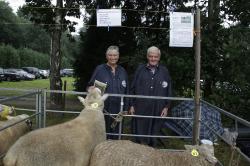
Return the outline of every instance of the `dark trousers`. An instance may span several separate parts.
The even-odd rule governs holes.
[[[161,129],[163,124],[163,120],[159,119],[155,119],[137,118],[133,118],[132,121],[132,132],[133,134],[142,135],[162,135]],[[158,138],[148,137],[135,137],[135,141],[136,143],[148,145],[154,147],[158,144],[157,143]]]

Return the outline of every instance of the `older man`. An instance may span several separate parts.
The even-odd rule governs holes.
[[[147,57],[148,63],[139,66],[136,71],[132,82],[131,89],[131,94],[139,95],[152,96],[162,96],[167,97],[171,95],[171,81],[169,73],[166,67],[159,64],[161,53],[157,47],[153,46],[147,49]],[[167,116],[170,104],[168,100],[150,99],[141,99],[135,98],[137,99],[133,99],[129,106],[131,106],[129,112],[136,115],[157,116]],[[160,135],[160,132],[162,124],[162,120],[158,119],[142,118],[133,118],[132,123],[133,134],[146,135]],[[156,146],[156,139],[147,137],[136,137],[136,142],[152,146]]]
[[[116,46],[109,46],[106,52],[106,55],[107,63],[102,64],[97,66],[88,84],[89,86],[93,86],[95,80],[97,80],[101,82],[108,84],[107,85],[105,93],[120,94],[127,94],[128,92],[128,78],[127,73],[123,67],[117,64],[119,59],[119,48]],[[121,101],[119,97],[110,97],[105,101],[105,105],[104,109],[110,113],[112,114],[116,114],[120,112],[120,101]],[[119,129],[117,124],[116,128],[111,128],[111,125],[114,120],[110,117],[109,116],[105,116],[106,128],[106,132],[118,134]],[[119,137],[115,136],[111,136],[113,135],[106,137],[109,139],[116,139]]]

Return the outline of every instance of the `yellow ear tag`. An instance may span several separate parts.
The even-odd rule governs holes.
[[[195,149],[192,149],[191,154],[191,155],[195,157],[199,156],[199,152]]]
[[[92,102],[91,107],[95,109],[98,108],[99,104],[98,106],[98,103],[93,103]]]

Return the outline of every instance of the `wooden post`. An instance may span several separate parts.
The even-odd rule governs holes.
[[[201,53],[201,42],[200,23],[200,10],[201,9],[197,8],[195,18],[195,35],[196,33],[195,40],[195,81],[195,112],[194,116],[193,133],[193,143],[194,145],[198,145],[199,144],[200,128],[200,116],[201,112],[200,99],[200,72],[201,64],[200,66],[201,57],[200,53]]]

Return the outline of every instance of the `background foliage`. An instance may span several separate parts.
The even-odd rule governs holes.
[[[96,66],[101,63],[105,63],[105,51],[108,46],[112,44],[118,45],[121,49],[120,58],[120,64],[126,68],[129,74],[131,80],[135,68],[141,63],[145,63],[146,59],[146,49],[152,45],[158,46],[162,52],[162,56],[161,63],[166,65],[170,72],[173,82],[174,96],[194,97],[194,77],[195,67],[194,50],[191,48],[172,48],[168,46],[169,42],[169,15],[170,9],[183,12],[193,12],[197,6],[201,9],[201,23],[202,49],[201,53],[202,59],[201,64],[202,94],[202,98],[250,121],[249,106],[249,68],[249,48],[250,44],[249,37],[250,28],[249,30],[250,17],[248,17],[250,8],[250,1],[241,2],[228,0],[224,1],[217,0],[191,1],[175,1],[159,0],[155,1],[151,0],[144,1],[116,0],[104,1],[85,1],[85,5],[87,13],[85,18],[86,26],[80,34],[81,41],[80,45],[81,51],[76,56],[75,66],[76,72],[76,84],[78,90],[85,90],[87,82]],[[100,8],[112,8],[122,8],[122,22],[123,28],[100,28],[86,25],[96,25],[96,20],[95,9]],[[184,3],[193,2],[189,7]]]
[[[49,69],[50,40],[50,36],[41,26],[33,24],[33,23],[27,20],[27,16],[24,15],[20,9],[16,14],[18,15],[14,14],[12,10],[6,2],[0,0],[0,45],[1,43],[0,50],[0,66],[4,68],[18,68],[26,66],[32,66],[44,69]],[[70,40],[67,36],[68,32],[64,32],[62,36],[62,52],[63,56],[62,61],[62,68],[71,68],[74,60],[73,53],[76,49],[76,40],[71,40],[75,38],[73,36]]]

